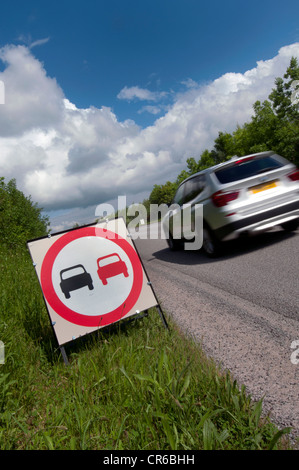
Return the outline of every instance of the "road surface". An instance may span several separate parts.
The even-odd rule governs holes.
[[[208,356],[213,357],[224,369],[228,369],[240,385],[244,384],[249,394],[255,399],[264,398],[264,411],[270,414],[272,420],[281,428],[288,426],[293,428],[292,437],[299,437],[299,338],[298,265],[299,231],[289,234],[279,229],[245,240],[226,243],[225,255],[218,259],[211,260],[202,253],[193,251],[171,252],[168,248],[165,239],[158,238],[158,226],[141,227],[140,236],[148,238],[135,238],[135,243],[162,308],[171,316],[184,332],[197,340]],[[145,233],[151,227],[151,238]]]

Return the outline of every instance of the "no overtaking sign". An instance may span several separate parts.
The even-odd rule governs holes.
[[[129,236],[124,220],[120,218],[106,223],[91,225],[55,234],[51,236],[29,241],[27,245],[33,261],[43,294],[52,325],[59,345],[65,344],[79,337],[158,305],[157,300],[133,243]]]

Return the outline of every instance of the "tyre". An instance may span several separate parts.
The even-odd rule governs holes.
[[[172,235],[170,234],[169,233],[169,238],[167,240],[168,245],[171,251],[176,251],[181,250],[183,246],[182,241],[181,239],[173,239]]]
[[[285,231],[290,232],[297,230],[299,222],[298,223],[298,219],[294,219],[296,220],[292,220],[281,225],[281,226]]]
[[[216,238],[211,229],[206,225],[204,225],[203,230],[203,244],[202,246],[203,250],[207,256],[212,258],[215,257],[219,256],[221,252],[221,245],[220,241]]]

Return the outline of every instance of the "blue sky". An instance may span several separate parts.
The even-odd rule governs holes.
[[[112,107],[120,121],[131,117],[142,126],[148,125],[157,116],[143,110],[139,102],[122,100],[117,98],[122,88],[136,86],[156,92],[168,92],[161,104],[166,105],[171,101],[171,91],[177,92],[183,88],[182,83],[189,79],[199,82],[215,79],[227,72],[243,72],[254,66],[257,60],[272,58],[281,46],[299,41],[298,12],[298,1],[274,2],[269,0],[244,2],[235,0],[226,2],[216,1],[205,2],[198,0],[139,0],[79,1],[75,0],[33,1],[13,0],[1,5],[0,34],[1,46],[8,43],[33,45],[35,56],[43,62],[49,76],[55,77],[69,99],[79,107],[100,106]],[[148,105],[155,106],[155,102],[149,101]]]
[[[18,185],[49,211],[80,210],[127,193],[134,199],[149,193],[153,185],[175,177],[192,151],[196,158],[210,144],[221,130],[232,131],[237,123],[241,124],[252,115],[251,107],[255,99],[266,98],[275,77],[283,71],[291,55],[298,55],[299,30],[298,23],[299,6],[295,1],[274,2],[269,0],[245,2],[240,1],[150,0],[68,1],[12,0],[1,5],[0,30],[0,78],[6,87],[6,104],[0,108],[0,152],[0,173],[9,178],[16,176]],[[238,108],[224,109],[223,99],[230,92],[243,94]],[[91,170],[101,175],[104,169],[107,176],[105,190],[97,192],[97,186],[91,175]],[[209,86],[215,86],[214,107],[203,106]],[[111,191],[114,167],[121,171],[114,191]],[[22,157],[21,164],[12,165],[13,157],[17,160]],[[201,130],[196,129],[195,121],[200,118]],[[62,186],[71,196],[60,195]],[[63,116],[60,112],[62,101],[66,107]],[[224,112],[222,120],[213,119],[218,114]],[[31,155],[30,167],[23,162]],[[25,141],[27,150],[20,156]],[[57,183],[53,192],[52,177]],[[143,183],[141,175],[148,175]],[[231,121],[226,130],[222,127]],[[186,142],[193,142],[189,149]]]

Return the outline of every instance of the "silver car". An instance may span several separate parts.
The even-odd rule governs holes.
[[[219,254],[222,242],[248,233],[268,230],[276,226],[281,226],[284,230],[292,231],[297,229],[299,218],[299,171],[294,164],[277,154],[269,151],[241,157],[235,157],[225,162],[202,171],[191,176],[182,183],[177,190],[172,205],[163,220],[163,226],[170,249],[176,249],[181,248],[185,240],[196,236],[196,207],[202,206],[202,211],[200,215],[202,219],[201,227],[202,247],[208,256],[214,256]],[[184,219],[183,214],[187,209],[191,214],[191,222],[187,228],[182,222]],[[175,219],[180,221],[180,229],[175,231]]]

